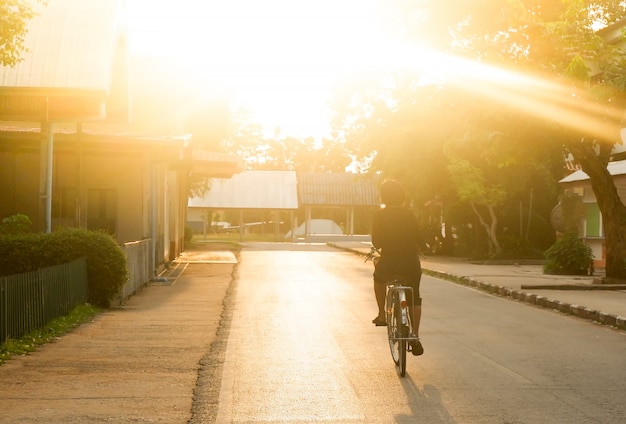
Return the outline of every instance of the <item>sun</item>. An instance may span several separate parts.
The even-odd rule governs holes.
[[[337,80],[387,67],[406,55],[401,50],[400,45],[385,29],[380,20],[381,0],[227,0],[127,0],[128,18],[131,35],[131,49],[134,53],[157,55],[170,60],[185,63],[191,78],[225,88],[234,94],[237,104],[253,111],[261,123],[271,131],[278,126],[285,133],[300,136],[323,136],[329,132],[327,103]]]

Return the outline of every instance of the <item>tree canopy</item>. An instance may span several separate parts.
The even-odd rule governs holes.
[[[0,65],[5,66],[14,66],[21,61],[22,57],[25,52],[24,42],[27,31],[29,21],[34,15],[31,2],[27,0],[0,0]]]
[[[433,203],[435,198],[447,205],[447,224],[461,210],[473,210],[487,237],[491,253],[498,253],[498,237],[509,238],[512,227],[518,227],[517,238],[525,239],[549,229],[547,217],[558,193],[556,183],[563,175],[563,154],[570,152],[601,189],[594,188],[603,215],[610,221],[619,221],[621,203],[615,191],[609,192],[604,188],[614,186],[606,168],[614,144],[618,143],[623,111],[624,57],[600,30],[620,23],[626,15],[624,3],[609,1],[518,1],[481,0],[415,1],[397,0],[389,17],[402,35],[449,58],[448,67],[435,76],[413,75],[369,81],[366,91],[349,91],[338,98],[336,127],[369,170],[402,179],[411,189],[418,207]],[[465,215],[465,226],[477,226]],[[472,208],[458,208],[453,205],[467,203]],[[515,208],[518,212],[518,225],[514,225]],[[527,231],[532,224],[536,231]]]

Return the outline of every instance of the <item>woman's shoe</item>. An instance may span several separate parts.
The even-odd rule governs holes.
[[[414,340],[409,340],[409,344],[411,353],[415,356],[423,355],[424,351],[424,350],[422,345],[419,339],[412,339]]]
[[[387,322],[383,319],[378,318],[380,317],[376,317],[371,321],[377,326],[387,326]]]

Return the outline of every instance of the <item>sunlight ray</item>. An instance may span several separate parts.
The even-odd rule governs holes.
[[[592,99],[586,91],[564,82],[557,82],[464,59],[431,52],[430,56],[439,57],[438,62],[446,64],[443,74],[443,79],[463,90],[477,94],[514,108],[522,113],[552,121],[554,123],[580,132],[582,136],[594,137],[600,141],[615,143],[620,143],[620,132],[623,126],[624,112],[622,108],[612,106],[606,102],[602,102]]]

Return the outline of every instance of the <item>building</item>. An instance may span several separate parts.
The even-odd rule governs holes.
[[[174,136],[129,133],[131,83],[129,76],[128,36],[123,22],[124,4],[122,0],[48,0],[32,21],[25,40],[26,53],[22,62],[12,68],[0,67],[0,219],[18,213],[29,216],[36,230],[49,232],[59,227],[67,226],[106,231],[123,244],[141,241],[149,243],[151,270],[155,273],[159,265],[174,259],[183,250],[187,205],[188,180],[192,174],[227,177],[239,171],[239,160],[234,156],[194,149],[192,136],[185,134]]]
[[[564,189],[565,193],[577,195],[582,203],[582,217],[579,226],[579,232],[583,240],[592,250],[594,258],[594,267],[604,268],[605,264],[605,252],[604,235],[602,217],[588,175],[581,170],[577,170],[559,181]],[[619,195],[623,203],[626,198],[626,160],[610,162],[607,167],[608,171],[612,175]]]
[[[239,231],[242,241],[246,230],[251,230],[256,226],[262,229],[266,222],[251,222],[245,218],[246,211],[268,211],[272,216],[272,224],[275,241],[282,240],[283,236],[281,229],[280,212],[289,212],[293,223],[293,213],[298,207],[296,184],[296,173],[292,171],[244,171],[228,179],[220,178],[210,179],[210,190],[202,196],[190,198],[188,204],[188,224],[207,235],[208,226],[213,224],[210,218],[213,211],[220,211],[233,210],[239,215],[236,223],[229,223],[229,229]]]
[[[244,171],[228,179],[211,179],[211,190],[201,197],[196,197],[189,199],[189,224],[206,234],[207,228],[211,223],[210,216],[213,211],[233,210],[239,212],[238,222],[230,223],[230,227],[239,231],[242,239],[246,229],[265,224],[261,222],[251,222],[245,218],[245,211],[258,210],[272,211],[273,217],[275,240],[300,238],[308,242],[336,239],[337,232],[312,227],[312,223],[320,224],[321,220],[341,225],[343,238],[355,240],[368,238],[373,212],[380,207],[380,202],[376,178],[367,175],[348,173],[297,173],[293,171]],[[289,213],[288,225],[282,225],[282,233],[279,228],[281,211]],[[355,221],[359,218],[367,224],[361,232],[355,231]],[[296,229],[301,226],[302,234],[297,233]]]

